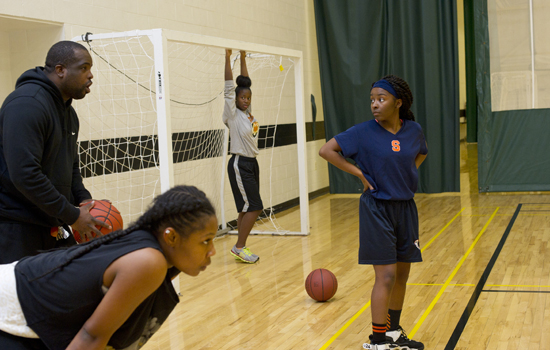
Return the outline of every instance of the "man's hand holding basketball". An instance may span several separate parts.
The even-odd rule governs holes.
[[[72,229],[78,231],[84,241],[89,241],[96,237],[102,236],[101,232],[100,232],[96,226],[106,227],[104,228],[110,229],[110,226],[106,223],[102,221],[96,219],[90,214],[90,210],[94,205],[94,201],[86,203],[81,203],[79,209],[80,209],[80,213],[79,217],[76,222],[71,225]]]

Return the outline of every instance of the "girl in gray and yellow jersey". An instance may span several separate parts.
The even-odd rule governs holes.
[[[250,113],[250,108],[252,93],[250,87],[252,83],[248,75],[244,51],[240,51],[241,73],[236,79],[237,87],[234,86],[230,59],[232,51],[228,49],[225,56],[225,86],[224,95],[225,99],[224,110],[222,118],[225,125],[229,128],[231,145],[230,149],[231,157],[228,164],[228,174],[237,209],[239,215],[237,220],[238,236],[237,242],[231,250],[231,254],[238,260],[247,263],[255,263],[260,259],[246,247],[246,241],[256,220],[263,209],[263,205],[259,190],[259,167],[256,158],[259,153],[258,140],[259,125],[256,119]]]

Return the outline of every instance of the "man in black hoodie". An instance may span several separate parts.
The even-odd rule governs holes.
[[[90,239],[93,234],[100,235],[95,225],[110,227],[92,217],[89,211],[94,203],[84,204],[93,198],[84,186],[79,168],[77,141],[79,129],[79,120],[71,104],[73,99],[83,99],[89,91],[93,76],[91,72],[92,59],[85,46],[69,41],[62,41],[53,45],[47,54],[45,67],[37,67],[22,74],[17,81],[15,90],[5,100],[0,110],[0,264],[10,263],[28,255],[34,255],[40,250],[50,249],[56,246],[55,228],[64,225],[69,225]]]

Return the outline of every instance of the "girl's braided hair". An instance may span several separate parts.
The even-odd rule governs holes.
[[[399,110],[399,115],[400,119],[406,119],[416,121],[413,113],[410,109],[413,102],[413,96],[408,84],[405,80],[397,76],[393,75],[387,75],[380,79],[388,81],[394,89],[398,96],[398,98],[402,100],[402,105]]]
[[[172,227],[184,238],[191,234],[191,233],[204,227],[205,218],[215,215],[215,210],[205,193],[193,186],[177,186],[156,197],[148,209],[138,220],[125,230],[119,230],[97,238],[68,250],[68,253],[66,261],[40,276],[34,279],[41,278],[55,270],[63,267],[67,265],[73,260],[106,243],[112,241],[117,238],[127,235],[136,230],[144,230],[156,235],[162,230],[167,227]]]

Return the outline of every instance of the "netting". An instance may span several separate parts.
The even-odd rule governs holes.
[[[125,223],[134,221],[161,190],[159,159],[156,89],[159,77],[155,67],[154,45],[148,36],[130,36],[105,39],[95,39],[89,43],[94,64],[92,71],[94,75],[92,91],[85,99],[75,102],[81,125],[79,137],[81,149],[81,166],[87,187],[95,198],[109,198],[123,214]],[[168,65],[165,76],[168,89],[165,93],[170,99],[168,119],[172,138],[173,184],[194,185],[203,190],[215,205],[220,223],[233,221],[238,217],[225,171],[227,160],[226,128],[222,121],[225,52],[223,48],[167,40],[166,52]],[[265,208],[261,230],[283,234],[287,231],[278,226],[272,210],[279,204],[299,196],[298,170],[295,143],[280,145],[284,136],[277,133],[280,125],[296,125],[295,91],[292,58],[280,56],[252,53],[247,55],[248,71],[253,83],[252,113],[260,123],[259,148],[261,194]],[[235,78],[239,73],[238,50],[233,57]]]
[[[81,170],[84,177],[84,183],[95,199],[110,199],[123,215],[124,222],[128,223],[136,220],[155,196],[160,194],[160,185],[158,153],[158,138],[155,90],[155,75],[153,46],[151,42],[140,37],[123,39],[94,40],[90,49],[94,65],[92,69],[94,76],[91,92],[84,100],[75,101],[74,106],[79,116],[80,124],[79,134]]]

